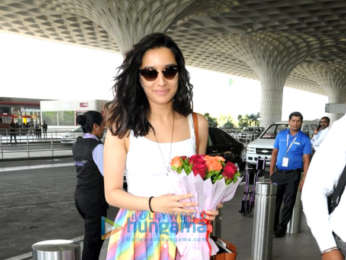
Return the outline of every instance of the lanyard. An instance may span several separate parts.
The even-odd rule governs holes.
[[[286,154],[287,154],[296,140],[298,136],[298,132],[295,137],[290,144],[291,145],[288,144],[289,140],[289,133],[287,133],[287,144],[286,148],[287,146]]]

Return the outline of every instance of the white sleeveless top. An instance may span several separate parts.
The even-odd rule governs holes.
[[[192,113],[188,117],[190,133],[190,138],[180,141],[172,143],[158,143],[142,136],[135,137],[132,130],[130,132],[129,143],[129,147],[127,155],[125,173],[128,186],[128,192],[137,196],[157,196],[173,192],[170,186],[170,178],[167,174],[167,169],[172,158],[176,156],[190,156],[196,153],[196,147]],[[171,158],[168,158],[171,150]]]

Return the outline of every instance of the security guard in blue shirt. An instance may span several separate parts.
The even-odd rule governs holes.
[[[270,174],[272,182],[277,184],[277,190],[276,205],[274,229],[276,237],[282,237],[285,235],[288,222],[291,218],[296,198],[296,196],[300,180],[300,175],[303,170],[304,173],[300,187],[301,188],[310,162],[311,148],[311,143],[309,137],[300,131],[303,120],[303,115],[299,112],[292,112],[289,117],[289,129],[279,132],[275,140],[274,147],[272,154],[270,166]],[[281,221],[280,218],[280,211],[282,202],[284,202],[281,214]]]

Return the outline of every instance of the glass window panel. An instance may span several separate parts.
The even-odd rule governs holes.
[[[74,111],[60,111],[58,112],[59,120],[59,125],[68,126],[73,126],[74,124]]]
[[[57,125],[57,112],[42,112],[42,120],[45,120],[48,125]]]

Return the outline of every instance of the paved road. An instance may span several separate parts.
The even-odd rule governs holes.
[[[0,172],[0,259],[2,259],[29,252],[31,251],[31,245],[38,241],[49,239],[70,239],[76,237],[81,236],[83,232],[83,223],[75,208],[73,197],[76,180],[74,166],[66,167]],[[40,161],[22,161],[16,166],[22,166],[26,164],[37,165]],[[0,162],[0,168],[13,166],[14,162]],[[44,164],[51,163],[58,163],[71,161],[66,159],[62,161],[51,161],[47,160],[43,161]],[[113,218],[115,212],[111,209],[109,217]]]
[[[31,251],[31,245],[38,241],[49,239],[70,239],[83,235],[83,223],[74,206],[73,194],[76,180],[73,166],[65,167],[38,169],[24,169],[6,172],[0,171],[0,260]],[[248,217],[242,217],[238,212],[244,188],[239,187],[234,199],[223,206],[222,237],[234,243],[238,248],[238,260],[250,260],[252,223],[253,219]],[[302,233],[273,240],[273,259],[287,260],[291,259],[302,260],[314,260],[319,258],[319,251],[304,221],[302,225]],[[40,164],[72,163],[71,159],[56,160],[9,162],[0,162],[0,169],[6,167],[22,167],[26,165],[34,166]],[[107,244],[106,240],[100,259],[105,259]],[[108,218],[113,219],[116,211],[113,207],[109,212]]]
[[[1,149],[4,151],[14,151],[12,152],[30,149],[31,150],[50,150],[51,148],[58,149],[62,149],[66,150],[66,149],[70,150],[72,147],[72,145],[70,144],[61,144],[60,142],[56,142],[57,141],[50,143],[51,142],[43,143],[29,143],[5,144],[1,144]]]
[[[40,158],[36,158],[29,160],[16,160],[4,161],[0,161],[0,171],[1,171],[9,167],[12,169],[16,169],[13,167],[37,166],[35,165],[51,165],[69,163],[73,163],[71,157],[61,157],[63,158],[45,159]]]

